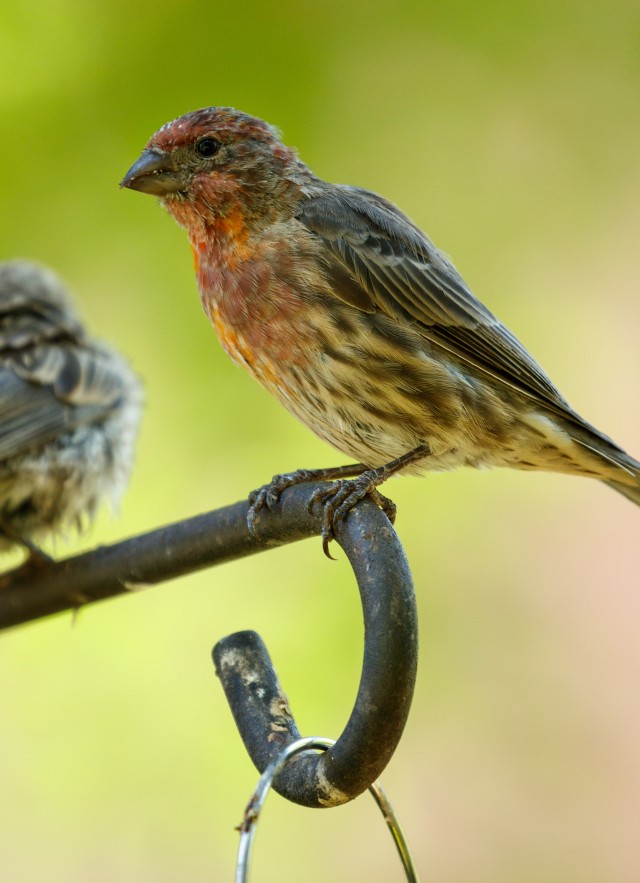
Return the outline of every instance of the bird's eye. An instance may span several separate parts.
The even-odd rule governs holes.
[[[197,142],[196,146],[196,150],[201,157],[208,158],[214,156],[218,151],[221,145],[217,140],[211,137],[204,137]]]

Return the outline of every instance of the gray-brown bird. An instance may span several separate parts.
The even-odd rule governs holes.
[[[106,498],[117,504],[131,472],[142,401],[141,385],[122,356],[110,347],[89,338],[64,287],[52,272],[30,262],[18,260],[0,264],[0,549],[18,543],[37,553],[32,541],[62,532],[66,526],[79,527],[93,516],[100,501]]]
[[[226,351],[318,435],[361,463],[343,469],[318,471],[319,477],[359,476],[320,495],[325,501],[324,549],[336,520],[367,492],[393,512],[393,508],[375,489],[393,472],[417,473],[461,466],[506,466],[528,470],[544,470],[596,477],[640,505],[640,464],[575,412],[520,342],[473,294],[446,256],[395,205],[371,191],[321,181],[280,138],[277,130],[261,120],[230,108],[212,107],[189,113],[163,126],[151,139],[121,185],[158,196],[171,215],[187,230],[194,255],[201,301]],[[282,487],[314,475],[313,470],[281,477],[254,496],[254,511],[273,502]]]

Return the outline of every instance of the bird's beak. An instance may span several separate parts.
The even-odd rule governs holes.
[[[128,171],[122,180],[119,186],[158,196],[165,196],[184,189],[184,183],[173,167],[170,155],[153,149],[146,149]]]

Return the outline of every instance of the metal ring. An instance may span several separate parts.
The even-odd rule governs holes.
[[[325,751],[335,744],[334,740],[318,737],[305,737],[291,743],[270,762],[262,774],[255,790],[246,808],[240,828],[241,833],[236,870],[235,883],[247,883],[248,879],[250,859],[260,813],[274,780],[294,755],[310,749],[320,749]],[[392,806],[379,782],[373,782],[369,789],[382,813],[394,841],[409,883],[418,883],[418,876],[405,838]]]

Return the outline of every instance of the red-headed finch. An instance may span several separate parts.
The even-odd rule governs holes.
[[[317,473],[323,477],[359,476],[320,494],[325,503],[324,549],[336,523],[362,495],[370,494],[392,514],[392,505],[375,490],[393,472],[417,473],[461,466],[500,466],[577,474],[600,479],[638,504],[640,500],[640,464],[583,419],[572,408],[513,334],[474,296],[449,260],[409,218],[383,197],[360,188],[328,183],[317,177],[266,122],[230,108],[212,107],[186,114],[158,129],[121,185],[158,196],[171,215],[188,230],[202,303],[226,351],[314,432],[360,464]],[[314,474],[305,471],[278,478],[253,496],[254,511],[271,503],[284,486]]]

